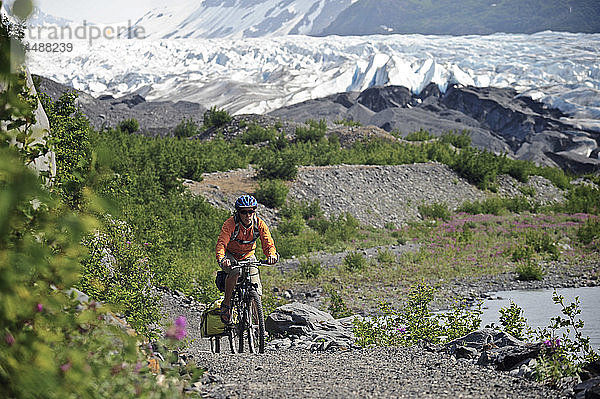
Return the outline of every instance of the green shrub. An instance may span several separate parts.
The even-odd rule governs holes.
[[[567,194],[567,201],[565,205],[565,209],[567,213],[583,213],[600,214],[600,189],[597,188],[590,185],[578,185],[572,187]]]
[[[444,133],[440,136],[440,142],[450,144],[457,148],[467,148],[471,146],[471,138],[467,132],[463,131],[460,135],[452,132],[448,132]]]
[[[146,335],[152,333],[147,330],[148,326],[159,321],[158,299],[150,293],[152,286],[152,261],[147,249],[150,243],[139,244],[135,242],[131,231],[125,223],[107,217],[102,230],[88,237],[83,241],[89,252],[89,256],[82,261],[83,267],[81,280],[78,284],[79,288],[96,300],[115,305],[123,312],[132,326],[139,332]]]
[[[434,203],[429,205],[425,204],[419,205],[418,208],[420,215],[425,218],[440,219],[446,221],[450,219],[451,213],[448,207],[445,203]]]
[[[388,230],[394,230],[396,229],[396,225],[394,223],[390,222],[386,222],[384,225],[384,228]]]
[[[134,132],[138,131],[140,126],[138,121],[136,119],[132,118],[131,119],[127,119],[122,121],[118,123],[117,128],[119,130],[122,132],[130,134],[134,133]]]
[[[276,208],[280,207],[284,204],[288,194],[289,188],[286,183],[280,180],[263,180],[259,182],[259,187],[256,192],[256,197],[259,202],[271,208]]]
[[[518,188],[520,189],[519,190],[523,195],[531,197],[535,197],[536,195],[536,191],[534,187],[530,186],[522,186]]]
[[[436,137],[429,132],[422,129],[418,130],[420,131],[413,132],[408,134],[405,138],[405,140],[410,141],[425,141],[430,140],[435,138]]]
[[[526,211],[531,212],[535,212],[539,209],[539,205],[523,196],[509,198],[495,197],[486,198],[482,201],[477,200],[472,202],[465,202],[458,208],[457,212],[464,212],[472,214],[487,214],[500,215],[504,214],[508,211],[516,213],[521,213]]]
[[[190,118],[184,119],[175,127],[174,132],[174,137],[181,138],[186,138],[194,136],[199,133],[199,127],[191,117]]]
[[[45,95],[41,95],[41,101],[50,123],[50,145],[55,154],[56,164],[56,177],[54,186],[67,204],[75,209],[80,209],[83,205],[83,190],[91,173],[92,159],[92,152],[90,138],[90,127],[89,122],[75,105],[77,94],[66,92],[55,102]]]
[[[318,216],[320,217],[315,217],[308,220],[307,223],[312,229],[320,233],[321,234],[325,234],[329,228],[330,228],[331,224],[330,220],[329,220],[323,216]]]
[[[468,306],[466,300],[453,299],[450,309],[446,312],[435,314],[430,310],[430,303],[434,300],[435,289],[423,283],[411,286],[408,297],[400,309],[393,309],[388,303],[380,302],[380,311],[381,315],[361,320],[355,318],[353,331],[356,338],[356,344],[363,347],[372,346],[408,346],[416,344],[423,340],[434,343],[450,341],[478,329],[481,323],[481,302],[474,308]]]
[[[283,218],[280,222],[277,228],[278,232],[283,235],[286,236],[292,235],[295,236],[299,235],[305,228],[305,223],[301,216],[297,214],[293,214],[291,218]]]
[[[523,315],[523,310],[514,303],[513,303],[511,299],[509,307],[501,308],[499,311],[499,320],[505,332],[509,333],[516,338],[522,340],[528,337],[531,332]]]
[[[203,118],[203,124],[205,129],[214,128],[219,128],[224,126],[230,123],[232,120],[231,116],[226,110],[218,109],[215,105],[208,110],[204,113]]]
[[[285,157],[274,154],[264,154],[266,155],[259,160],[259,167],[258,176],[262,179],[271,179],[292,180],[296,178],[298,169],[294,158]]]
[[[518,276],[517,278],[520,280],[527,281],[536,280],[541,281],[546,273],[544,271],[535,261],[529,260],[525,262],[519,263],[515,270]]]
[[[347,317],[352,315],[352,311],[348,308],[341,295],[335,289],[329,289],[329,296],[330,294],[328,309],[329,313],[336,319]]]
[[[248,128],[239,138],[243,143],[248,144],[256,144],[264,142],[270,142],[276,140],[277,136],[275,128],[264,128],[256,123],[252,123]]]
[[[396,256],[390,251],[386,250],[382,251],[380,250],[378,251],[377,260],[381,263],[387,263],[391,264],[395,262],[396,262]]]
[[[300,201],[300,202],[293,200],[288,201],[281,209],[280,214],[283,217],[292,217],[292,215],[298,214],[302,216],[303,219],[307,221],[314,218],[319,218],[323,216],[323,211],[321,210],[320,203],[318,199],[311,202],[305,201]]]
[[[301,127],[297,127],[295,133],[296,139],[302,142],[315,142],[321,140],[325,135],[327,128],[325,120],[321,119],[319,122],[312,120],[307,120],[306,123],[308,126],[307,128]]]
[[[300,234],[296,235],[290,234],[283,235],[278,227],[277,229],[273,231],[273,237],[277,245],[277,248],[280,254],[284,258],[291,258],[293,255],[297,257],[303,255],[320,250],[325,249],[325,245],[322,240],[322,237],[314,231],[310,229],[303,229]]]
[[[359,127],[363,125],[358,121],[354,121],[351,119],[340,119],[342,120],[338,120],[334,121],[334,124],[339,125],[341,125],[351,127]]]
[[[502,168],[502,173],[506,173],[513,177],[519,181],[524,183],[528,181],[530,175],[534,173],[535,167],[533,163],[529,161],[519,160],[514,160],[506,158],[504,160],[504,164]]]
[[[301,261],[299,267],[298,271],[302,277],[307,279],[314,278],[318,277],[322,271],[322,267],[319,261],[308,259]]]
[[[513,249],[512,255],[512,259],[515,263],[516,262],[524,260],[528,260],[532,259],[534,252],[532,247],[525,245],[523,246],[517,246],[517,247]]]
[[[324,234],[326,242],[331,244],[339,242],[345,242],[357,237],[359,232],[360,225],[357,219],[348,213],[344,213],[337,216],[331,216],[329,223]]]
[[[481,322],[482,309],[481,311],[482,301],[478,301],[476,306],[471,306],[467,300],[454,298],[451,302],[450,308],[447,312],[443,312],[436,316],[439,321],[442,337],[445,341],[450,341],[464,336],[473,331],[479,329]]]
[[[13,150],[0,147],[0,189],[4,196],[0,204],[0,253],[3,260],[0,316],[3,344],[0,353],[0,367],[2,371],[1,398],[55,397],[126,398],[134,396],[161,395],[165,397],[178,397],[177,390],[169,378],[163,386],[157,385],[146,365],[148,353],[139,349],[139,342],[118,327],[108,325],[105,321],[110,305],[99,306],[95,301],[81,303],[67,295],[66,290],[75,284],[81,271],[80,261],[85,255],[85,249],[80,243],[83,236],[98,225],[95,219],[81,212],[75,214],[43,188],[34,173],[24,166]]]
[[[585,224],[581,225],[578,229],[577,234],[579,241],[586,245],[596,242],[596,247],[600,249],[600,218],[591,217],[586,220]]]
[[[550,235],[542,231],[534,230],[530,230],[525,233],[525,241],[526,245],[530,246],[535,252],[540,253],[545,253],[549,254],[552,258],[556,259],[560,252],[558,247]]]
[[[367,261],[365,257],[362,253],[358,252],[350,252],[345,256],[344,261],[345,268],[349,271],[353,272],[356,271],[360,271],[364,270],[367,266]]]

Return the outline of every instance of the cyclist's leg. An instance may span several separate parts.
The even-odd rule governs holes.
[[[257,284],[257,291],[260,297],[261,295],[262,297],[262,285],[260,279],[259,271],[258,268],[253,266],[250,269],[251,282],[254,284]],[[256,261],[257,259],[254,255],[246,259],[253,261]]]
[[[231,300],[232,294],[238,279],[240,273],[240,269],[233,269],[230,267],[222,267],[223,271],[227,272],[227,277],[225,281],[225,290],[224,299],[221,306],[221,317],[222,321],[226,324],[230,322],[231,314]],[[226,252],[225,257],[233,262],[235,259],[232,254]]]

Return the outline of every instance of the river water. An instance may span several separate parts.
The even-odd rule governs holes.
[[[524,316],[527,320],[528,325],[533,328],[540,327],[547,327],[550,323],[550,318],[559,315],[564,316],[561,312],[561,306],[554,304],[552,299],[553,289],[531,290],[502,291],[491,294],[493,298],[499,297],[503,299],[485,300],[483,304],[482,326],[492,323],[499,326],[499,309],[510,305],[510,300],[523,309]],[[564,303],[567,305],[573,302],[577,295],[580,300],[580,307],[582,311],[579,317],[586,323],[582,330],[584,334],[590,337],[591,343],[596,350],[600,350],[600,287],[583,287],[581,288],[563,288],[557,289],[558,294],[564,297]]]

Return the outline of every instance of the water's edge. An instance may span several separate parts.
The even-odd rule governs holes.
[[[527,290],[501,291],[492,293],[489,299],[484,300],[483,304],[482,327],[491,324],[500,325],[499,318],[499,309],[510,305],[510,301],[521,307],[528,324],[531,328],[542,328],[548,326],[551,318],[562,314],[560,305],[555,305],[552,299],[554,289],[543,289],[541,290]],[[600,350],[600,287],[582,287],[578,288],[556,288],[557,294],[564,296],[566,306],[573,302],[579,296],[581,312],[579,316],[584,322],[583,334],[589,336],[594,349]]]

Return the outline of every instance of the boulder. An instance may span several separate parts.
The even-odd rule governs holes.
[[[574,386],[573,389],[576,398],[588,399],[592,399],[600,398],[600,376],[580,383]]]
[[[284,305],[278,308],[267,317],[265,324],[266,330],[272,335],[276,336],[301,335],[307,335],[311,332],[329,325],[335,324],[335,319],[328,313],[319,310],[311,306],[296,302]]]
[[[537,343],[527,343],[516,338],[505,332],[491,329],[483,329],[469,333],[463,337],[456,339],[446,344],[446,348],[449,353],[453,354],[458,358],[466,358],[471,359],[478,358],[477,364],[486,366],[491,365],[500,370],[510,370],[515,367],[519,367],[526,363],[531,359],[535,359],[543,348],[543,344]]]
[[[273,336],[279,338],[272,341],[272,345],[280,349],[286,349],[292,347],[314,351],[321,351],[354,348],[354,336],[352,331],[354,318],[360,316],[352,316],[341,319],[335,319],[328,313],[319,310],[309,305],[295,302],[277,308],[266,320],[266,330]]]

